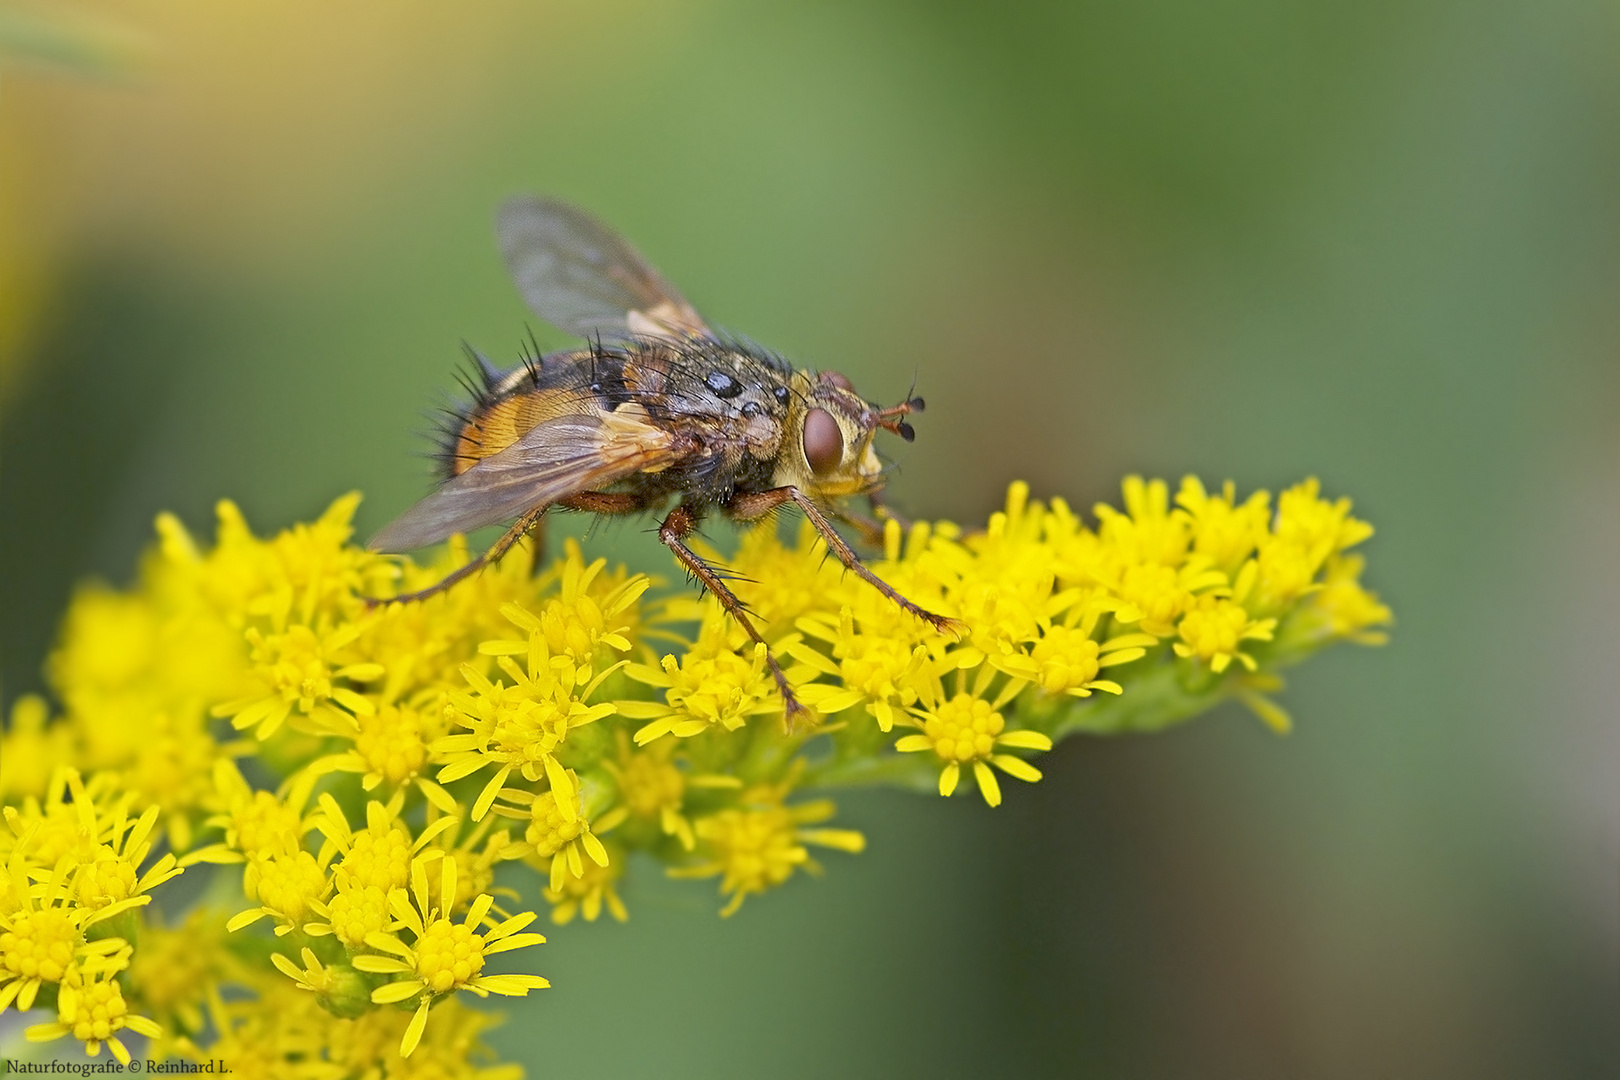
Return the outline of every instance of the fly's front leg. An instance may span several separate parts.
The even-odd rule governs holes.
[[[366,598],[366,603],[372,607],[390,603],[406,603],[424,600],[445,591],[493,562],[497,561],[529,531],[539,526],[550,504],[536,508],[523,515],[487,550],[437,583],[423,590],[387,598]]]
[[[682,566],[718,599],[724,608],[744,629],[753,641],[765,647],[765,660],[786,706],[784,719],[788,734],[811,719],[811,713],[798,700],[768,645],[748,615],[740,601],[727,585],[718,572],[688,547],[684,540],[696,527],[698,518],[686,506],[677,506],[665,519],[658,529],[659,540],[670,549]]]
[[[846,568],[855,573],[904,610],[925,621],[939,631],[961,635],[961,626],[956,620],[927,611],[903,596],[866,567],[857,554],[836,530],[817,504],[795,486],[790,485],[751,495],[737,496],[728,507],[736,516],[747,518],[749,510],[757,505],[763,507],[758,514],[790,500],[803,512]]]

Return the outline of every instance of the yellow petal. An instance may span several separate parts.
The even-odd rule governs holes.
[[[412,966],[392,957],[367,955],[363,954],[353,957],[351,961],[352,966],[358,970],[374,974],[397,974],[406,973],[414,970]]]
[[[996,807],[1001,803],[1001,792],[993,771],[983,760],[973,762],[974,771],[981,793],[989,806]]]
[[[421,982],[413,979],[391,982],[377,988],[372,992],[371,999],[373,1003],[382,1004],[388,1004],[407,1000],[424,990]]]
[[[991,755],[990,760],[994,765],[1015,778],[1029,782],[1038,782],[1042,777],[1042,773],[1037,769],[1022,759],[1008,755]]]
[[[419,1043],[424,1030],[431,1001],[431,997],[425,997],[407,1028],[401,1043],[400,1052],[402,1057],[409,1057]]]
[[[1044,751],[1049,751],[1053,745],[1051,739],[1042,733],[1026,730],[1016,730],[1006,732],[997,738],[995,743],[999,746]]]

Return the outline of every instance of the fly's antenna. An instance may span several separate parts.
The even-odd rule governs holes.
[[[900,404],[877,411],[877,425],[899,436],[908,443],[914,441],[915,432],[911,425],[902,418],[910,413],[923,411],[926,405],[921,397],[912,396]]]

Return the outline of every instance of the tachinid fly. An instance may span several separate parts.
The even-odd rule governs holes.
[[[921,609],[875,576],[831,524],[843,520],[870,537],[881,536],[880,522],[842,507],[848,496],[865,495],[881,518],[882,467],[871,443],[879,427],[912,440],[907,414],[923,409],[920,397],[883,409],[861,398],[840,373],[796,370],[779,356],[714,332],[675,289],[619,235],[576,207],[551,199],[518,196],[499,211],[496,230],[507,268],[527,304],[541,319],[589,342],[586,347],[538,356],[503,374],[481,359],[484,386],[446,441],[441,486],[370,540],[371,549],[399,553],[443,541],[451,535],[511,520],[510,528],[483,554],[428,590],[395,598],[413,602],[440,592],[504,554],[554,506],[617,516],[652,509],[679,497],[658,528],[658,537],[757,643],[764,639],[718,570],[692,551],[685,540],[709,512],[751,523],[790,502],[806,515],[840,561],[908,612],[945,631],[953,620]],[[783,697],[789,730],[809,715],[768,651],[767,664]]]

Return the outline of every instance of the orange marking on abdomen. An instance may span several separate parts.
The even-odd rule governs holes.
[[[497,454],[514,444],[537,424],[565,413],[579,411],[577,395],[550,389],[543,389],[514,394],[495,400],[472,411],[458,433],[449,465],[451,475],[460,475],[484,458]]]

